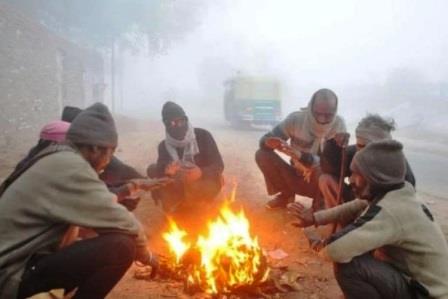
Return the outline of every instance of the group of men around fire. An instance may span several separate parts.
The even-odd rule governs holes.
[[[140,191],[150,191],[156,204],[160,204],[166,213],[193,213],[216,197],[222,188],[224,163],[212,134],[207,130],[194,127],[182,107],[173,102],[166,102],[162,108],[162,118],[166,133],[158,148],[158,160],[147,167],[147,176],[142,175],[113,155],[119,139],[113,118],[105,105],[97,103],[83,110],[73,107],[65,107],[61,119],[47,124],[41,131],[39,141],[0,186],[0,298],[25,298],[54,289],[63,289],[65,293],[74,292],[73,298],[104,298],[117,283],[135,260],[157,270],[158,257],[148,250],[146,236],[142,226],[131,211],[138,207]],[[313,240],[313,246],[334,262],[335,277],[346,298],[448,298],[448,245],[443,233],[426,205],[417,198],[414,175],[403,153],[403,145],[391,137],[395,123],[372,113],[361,120],[356,129],[356,145],[348,145],[349,138],[343,118],[337,114],[338,98],[330,89],[321,89],[314,93],[307,107],[290,114],[262,138],[254,159],[264,176],[268,195],[275,196],[265,205],[269,209],[287,209],[298,218],[297,226],[306,227],[333,224],[335,228],[329,237]],[[308,208],[295,200],[296,193],[313,199],[312,207]],[[279,153],[290,157],[289,164]]]

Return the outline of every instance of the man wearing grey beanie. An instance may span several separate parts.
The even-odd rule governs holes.
[[[356,145],[350,145],[345,148],[341,148],[334,139],[330,139],[325,143],[320,162],[322,173],[319,178],[319,188],[324,198],[326,208],[331,208],[337,205],[354,199],[353,192],[348,184],[343,183],[341,197],[338,201],[338,194],[340,186],[340,181],[342,157],[342,152],[345,151],[346,158],[343,166],[344,170],[344,180],[351,176],[350,165],[356,152],[363,148],[371,142],[383,140],[388,140],[392,139],[391,133],[395,128],[395,123],[393,119],[388,119],[376,114],[368,114],[360,120],[356,128]],[[406,160],[406,168],[405,181],[410,182],[415,188],[416,182],[412,169]]]
[[[74,120],[67,134],[68,145],[64,145],[38,160],[10,185],[1,196],[0,205],[0,257],[0,298],[27,298],[36,294],[54,289],[64,289],[66,293],[78,288],[73,298],[104,298],[120,279],[134,260],[156,267],[156,260],[148,250],[145,234],[139,221],[118,202],[116,196],[108,191],[106,185],[97,176],[109,162],[118,141],[114,120],[105,105],[97,103],[82,111]],[[77,226],[93,229],[99,235],[93,238],[74,242],[67,235]]]
[[[448,245],[442,232],[429,210],[416,196],[415,189],[405,179],[405,161],[401,143],[393,140],[383,140],[370,143],[363,149],[356,153],[351,164],[351,184],[357,197],[368,202],[366,209],[355,221],[323,241],[324,249],[320,252],[335,263],[335,276],[346,298],[448,298]],[[318,214],[314,213],[314,217],[304,225],[320,224]]]

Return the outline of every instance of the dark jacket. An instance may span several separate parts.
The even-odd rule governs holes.
[[[199,153],[194,156],[194,162],[202,170],[202,179],[209,179],[217,182],[221,182],[221,176],[224,169],[224,164],[222,158],[215,141],[211,133],[204,129],[200,128],[195,128],[194,130],[199,149]],[[165,139],[158,145],[158,157],[156,169],[156,173],[157,177],[164,177],[165,168],[172,160],[165,146]],[[179,158],[183,156],[183,149],[178,149]]]
[[[143,178],[143,176],[130,166],[124,163],[115,156],[113,156],[110,162],[105,169],[100,175],[100,179],[105,182],[109,189],[125,184],[128,180],[139,178]]]

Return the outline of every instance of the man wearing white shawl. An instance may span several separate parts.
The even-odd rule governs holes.
[[[153,199],[158,203],[160,202],[165,211],[169,213],[181,210],[191,209],[201,205],[202,203],[212,201],[222,188],[222,174],[224,167],[222,159],[215,141],[209,131],[201,128],[193,128],[193,127],[182,107],[175,103],[169,101],[164,104],[162,111],[162,118],[166,131],[165,139],[161,141],[158,147],[158,158],[157,163],[149,166],[147,170],[148,177],[157,178],[168,176],[174,178],[175,182],[160,189],[153,192]]]
[[[260,143],[260,148],[256,153],[256,161],[264,176],[268,194],[277,196],[268,202],[266,207],[270,209],[283,208],[294,199],[295,194],[306,196],[314,199],[313,206],[319,205],[321,197],[318,186],[318,179],[320,172],[318,164],[323,143],[332,137],[345,138],[346,134],[346,128],[343,119],[337,113],[338,99],[334,92],[328,89],[321,89],[314,93],[307,107],[292,113],[284,120],[261,138]],[[280,156],[267,146],[266,141],[272,137],[276,137],[289,142],[291,146],[302,163],[313,169],[309,183],[305,180],[304,176],[293,166],[285,162]]]

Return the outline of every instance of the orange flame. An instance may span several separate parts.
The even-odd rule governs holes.
[[[261,282],[267,279],[268,270],[262,266],[262,251],[257,238],[250,235],[250,224],[243,211],[233,212],[226,202],[220,210],[218,217],[208,223],[208,233],[204,235],[199,235],[196,242],[192,244],[186,242],[187,232],[179,228],[171,219],[169,231],[163,235],[175,260],[174,265],[175,269],[182,263],[182,259],[190,249],[198,251],[200,258],[187,268],[185,278],[189,285],[195,285],[210,294],[225,293],[240,286],[251,285],[255,282]]]
[[[170,251],[175,255],[176,263],[180,263],[180,260],[190,247],[190,243],[184,240],[187,236],[187,232],[178,228],[177,224],[171,219],[169,219],[170,227],[170,233],[163,233],[163,238],[168,242]]]

